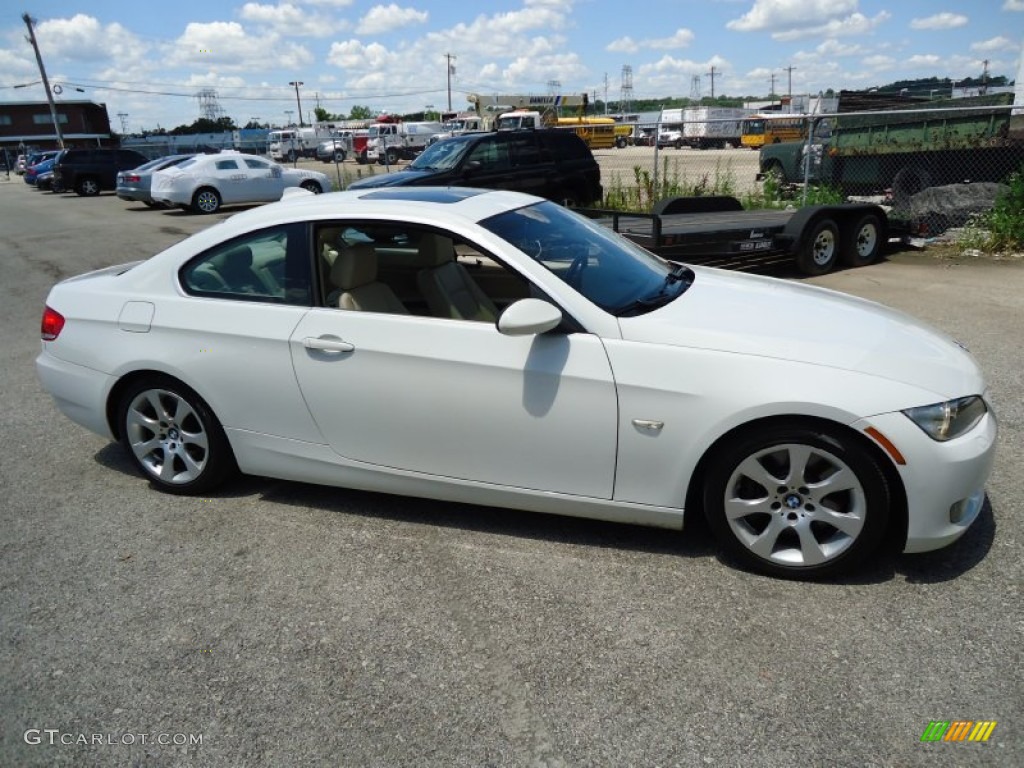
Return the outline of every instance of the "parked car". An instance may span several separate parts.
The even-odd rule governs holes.
[[[25,155],[19,155],[15,167],[16,172],[21,175],[28,173],[29,169],[40,163],[51,159],[58,155],[61,150],[48,150],[44,151],[37,151],[28,153]]]
[[[56,157],[56,153],[50,157],[25,168],[23,179],[27,184],[36,185],[38,175],[45,172],[52,171]]]
[[[54,176],[56,181],[62,188],[74,191],[81,196],[94,196],[103,191],[116,189],[116,178],[119,171],[135,168],[147,162],[147,157],[134,150],[125,149],[91,148],[89,149],[67,149],[54,165]]]
[[[429,147],[402,171],[366,177],[351,184],[349,189],[364,189],[376,187],[454,185],[519,191],[570,204],[586,205],[601,200],[600,167],[585,142],[571,130],[546,129],[472,133],[440,140]]]
[[[136,168],[118,173],[116,180],[116,194],[121,200],[141,202],[150,207],[160,207],[160,204],[153,200],[151,195],[152,173],[177,165],[194,156],[193,154],[179,154],[161,157],[143,164]]]
[[[982,373],[966,349],[918,320],[868,301],[779,279],[669,263],[559,204],[514,192],[432,187],[368,189],[315,197],[297,190],[278,203],[238,214],[142,262],[108,268],[58,283],[46,298],[36,371],[64,415],[99,434],[120,441],[135,468],[160,491],[207,495],[235,473],[681,529],[687,509],[702,510],[725,551],[746,566],[787,578],[839,574],[890,544],[912,553],[940,548],[959,538],[980,514],[998,433]]]
[[[287,187],[301,187],[315,193],[331,191],[330,179],[321,172],[285,167],[260,157],[228,150],[217,154],[195,156],[176,165],[154,173],[152,179],[152,197],[156,202],[202,213],[213,213],[225,204],[264,202],[279,200]]]
[[[19,154],[16,159],[14,166],[14,170],[16,174],[20,175],[24,173],[27,166],[28,157],[24,154]]]
[[[63,189],[53,184],[54,173],[51,166],[51,169],[38,174],[35,183],[36,188],[41,191],[62,192]]]

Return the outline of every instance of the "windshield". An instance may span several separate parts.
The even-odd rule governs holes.
[[[414,170],[449,170],[455,168],[465,154],[471,142],[448,138],[437,142],[431,145],[412,162],[408,167]]]
[[[599,224],[552,202],[547,201],[485,219],[481,225],[518,248],[605,311],[621,316],[641,314],[668,303],[686,290],[693,281],[693,272],[687,268],[667,262]]]

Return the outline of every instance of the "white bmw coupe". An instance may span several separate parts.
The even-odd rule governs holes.
[[[744,566],[779,576],[818,577],[846,571],[887,543],[912,553],[946,546],[962,535],[980,513],[996,444],[996,423],[977,364],[955,341],[908,316],[861,299],[780,280],[672,264],[557,204],[519,193],[451,188],[393,188],[313,196],[299,192],[278,203],[236,215],[140,263],[107,268],[58,283],[46,299],[37,369],[43,386],[70,420],[122,443],[138,470],[158,489],[173,493],[208,493],[236,471],[284,479],[680,529],[686,512],[702,511],[725,551]]]

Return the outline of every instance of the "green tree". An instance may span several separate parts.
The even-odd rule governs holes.
[[[371,119],[376,115],[370,107],[361,105],[354,105],[351,109],[349,116],[349,119],[356,120],[366,120]]]

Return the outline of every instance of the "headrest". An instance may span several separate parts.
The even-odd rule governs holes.
[[[450,238],[426,231],[421,236],[418,248],[418,263],[420,267],[426,268],[435,267],[453,261],[455,257],[453,242]]]
[[[216,268],[223,273],[228,273],[235,272],[239,270],[246,270],[251,267],[253,260],[252,250],[247,246],[240,246],[225,252],[211,259],[211,263]]]
[[[331,268],[331,282],[344,292],[376,281],[378,269],[376,252],[373,246],[369,244],[357,244],[344,248],[340,251]]]

